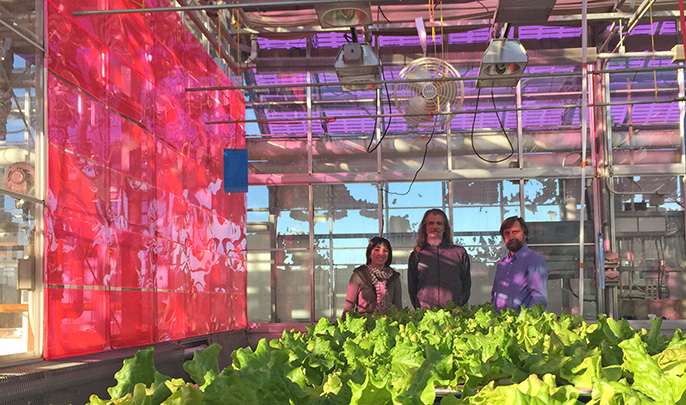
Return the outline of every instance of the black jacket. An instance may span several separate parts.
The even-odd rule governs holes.
[[[449,300],[460,306],[468,302],[470,295],[471,281],[469,256],[463,246],[451,245],[444,241],[438,246],[427,245],[419,251],[413,251],[409,258],[408,267],[408,292],[414,308],[425,307],[425,308],[436,307],[442,308]]]

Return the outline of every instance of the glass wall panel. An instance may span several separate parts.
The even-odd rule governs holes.
[[[0,14],[5,27],[0,45],[0,166],[0,240],[0,362],[40,356],[42,349],[40,342],[42,331],[41,278],[42,262],[37,259],[43,256],[37,253],[42,245],[42,220],[36,220],[44,214],[39,202],[43,191],[38,187],[44,168],[39,158],[44,131],[44,54],[42,49],[44,25],[44,1],[6,1],[0,8]]]
[[[502,220],[510,210],[518,209],[518,187],[514,187],[511,182],[503,181],[453,181],[453,230],[457,244],[463,245],[470,255],[471,263],[472,284],[470,304],[480,304],[490,301],[490,293],[493,282],[495,264],[502,254],[501,241],[498,231]]]
[[[39,350],[39,346],[35,340],[40,334],[41,319],[35,316],[40,312],[35,301],[31,299],[31,291],[37,287],[37,282],[34,271],[35,259],[36,204],[4,195],[2,199],[2,207],[5,214],[0,221],[0,228],[2,232],[0,239],[0,356],[7,356],[24,354]]]
[[[447,155],[448,141],[445,133],[440,127],[433,130],[421,130],[408,128],[408,130],[399,134],[387,134],[381,143],[382,172],[393,172],[416,173],[421,167],[421,171],[442,171],[447,170]]]
[[[617,252],[619,256],[619,313],[624,316],[637,319],[647,319],[649,313],[671,319],[686,319],[686,310],[683,303],[686,299],[686,250],[684,242],[684,212],[682,202],[682,178],[675,176],[634,176],[615,179],[613,191],[616,222],[615,233]]]
[[[545,258],[550,270],[548,287],[549,309],[556,312],[578,310],[579,246],[580,225],[577,205],[578,197],[581,192],[579,180],[553,179],[527,179],[523,185],[525,216],[529,229],[529,246]],[[585,283],[585,296],[587,300],[584,306],[584,312],[588,312],[591,305],[595,305],[596,292],[594,287],[596,282],[593,244],[595,236],[592,218],[587,216],[584,223],[585,231],[585,241],[592,246],[585,247],[584,267]],[[592,204],[592,200],[585,203]]]
[[[315,307],[317,316],[334,317],[340,316],[344,305],[347,284],[353,269],[366,263],[365,252],[369,239],[379,234],[378,194],[376,184],[366,184],[328,185],[314,186],[315,234]]]
[[[608,85],[610,101],[614,104],[609,107],[610,123],[612,130],[612,162],[617,165],[645,165],[659,163],[680,163],[683,140],[679,134],[680,110],[676,100],[679,87],[676,67],[670,58],[628,58],[608,61],[607,67],[618,72],[609,73],[610,81]],[[624,69],[632,69],[627,72],[620,72]],[[675,69],[667,69],[670,65]],[[650,69],[655,67],[661,70]]]
[[[272,281],[271,274],[272,268],[273,226],[270,220],[269,205],[269,190],[267,186],[250,186],[248,191],[247,208],[247,227],[246,236],[249,249],[247,253],[247,261],[250,265],[250,269],[247,273],[247,309],[249,322],[270,322],[272,317]]]
[[[269,206],[274,219],[274,227],[275,233],[273,240],[271,268],[273,288],[274,322],[283,322],[306,321],[310,319],[310,288],[309,213],[308,206],[309,196],[308,186],[270,187],[269,196]]]

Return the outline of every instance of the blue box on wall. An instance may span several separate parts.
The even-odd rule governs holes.
[[[247,149],[224,149],[224,192],[229,193],[244,193],[248,191],[248,160]]]

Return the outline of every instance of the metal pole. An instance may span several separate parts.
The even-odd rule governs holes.
[[[523,137],[523,128],[522,113],[520,109],[522,106],[522,99],[521,82],[520,80],[515,88],[516,107],[517,107],[516,115],[517,135],[518,165],[520,172],[524,166]],[[520,212],[520,216],[526,220],[525,192],[524,187],[525,181],[521,177],[519,180],[519,192]]]
[[[581,108],[580,114],[581,116],[581,128],[582,146],[581,167],[585,167],[586,158],[587,136],[587,110],[588,106],[587,61],[587,35],[587,0],[582,0],[582,85]],[[584,246],[585,192],[585,170],[582,170],[580,180],[580,211],[579,220],[580,224],[579,235],[579,299],[579,313],[583,318],[584,314]]]
[[[310,306],[310,322],[315,323],[315,290],[314,257],[315,253],[314,244],[314,210],[313,183],[308,183],[309,223],[309,246]],[[307,128],[308,158],[308,174],[312,176],[313,170],[313,154],[312,119],[312,88],[308,86],[306,90],[307,108],[307,117],[308,115]],[[311,38],[307,38],[306,57],[309,58],[311,51]],[[308,84],[312,81],[312,76],[309,70],[306,73],[306,80]]]

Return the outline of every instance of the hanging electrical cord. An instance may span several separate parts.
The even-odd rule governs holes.
[[[505,157],[501,159],[495,160],[489,160],[480,155],[475,146],[475,142],[474,133],[476,117],[477,116],[480,97],[481,89],[479,88],[477,95],[470,137],[471,141],[471,145],[472,149],[478,158],[488,163],[499,163],[504,161],[508,159],[514,155],[515,151],[513,146],[507,134],[503,124],[497,112],[495,114],[497,118],[502,132],[510,147],[510,153]],[[491,97],[494,109],[496,109],[495,101],[492,89],[491,91]]]
[[[378,123],[378,118],[375,119],[374,129],[373,129],[369,144],[367,146],[366,150],[369,154],[375,151],[384,139],[390,127],[392,117],[389,116],[386,127],[382,132],[380,137],[376,145],[372,149],[372,146]],[[392,109],[392,104],[390,98],[388,87],[385,77],[385,70],[383,66],[383,62],[380,62],[381,73],[382,75],[382,79],[384,82],[384,86],[387,100],[389,107],[389,111],[393,110]],[[383,104],[381,104],[382,109],[381,111],[382,115],[384,114],[383,109]]]
[[[408,195],[419,173],[422,169],[425,163],[428,151],[428,146],[434,136],[435,132],[436,125],[434,125],[431,133],[428,140],[425,144],[425,148],[421,164],[415,173],[408,188],[406,192],[402,193],[398,193],[389,191],[386,191],[387,194],[391,194],[401,196]]]

